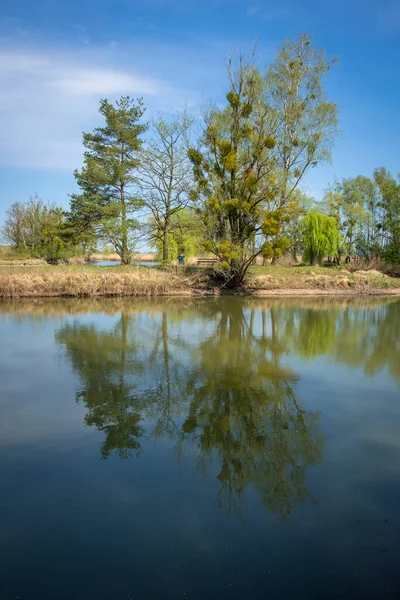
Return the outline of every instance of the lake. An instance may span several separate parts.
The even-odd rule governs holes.
[[[0,304],[0,572],[0,599],[43,600],[216,599],[317,598],[400,598],[400,463],[400,302],[395,299],[271,299],[227,297],[202,299],[27,300]]]

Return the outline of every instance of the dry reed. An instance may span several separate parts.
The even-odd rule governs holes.
[[[185,276],[172,273],[149,269],[131,268],[118,271],[96,269],[89,267],[80,269],[72,267],[52,267],[54,268],[0,270],[0,298],[45,297],[60,297],[135,296],[165,295],[182,292],[191,288]]]
[[[193,267],[182,268],[173,266],[166,270],[142,267],[107,267],[71,266],[34,266],[26,267],[4,266],[0,267],[0,298],[81,297],[168,296],[177,295],[216,295],[230,291],[212,287],[212,270]],[[254,267],[249,275],[246,286],[239,291],[245,294],[292,294],[292,295],[329,293],[358,295],[387,293],[400,295],[400,279],[392,278],[375,270],[351,273],[345,269],[330,269],[303,267]]]

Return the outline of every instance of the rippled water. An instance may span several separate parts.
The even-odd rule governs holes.
[[[40,301],[0,304],[0,599],[70,599],[189,598],[196,599],[335,598],[399,598],[400,400],[400,302],[396,300],[266,300],[230,298],[214,299]]]

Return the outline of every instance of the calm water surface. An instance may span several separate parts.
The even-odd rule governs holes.
[[[172,599],[361,598],[400,598],[400,302],[396,300],[272,300],[227,298],[195,300],[24,301],[0,305],[0,600],[84,600]]]

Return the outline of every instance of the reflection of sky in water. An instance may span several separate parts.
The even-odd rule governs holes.
[[[390,373],[384,360],[377,357],[378,371],[368,376],[362,363],[352,368],[327,353],[301,357],[295,348],[301,312],[293,317],[295,332],[280,356],[282,366],[289,367],[298,379],[294,387],[298,403],[305,411],[321,412],[319,427],[325,438],[322,459],[307,469],[308,501],[296,504],[286,520],[267,512],[253,486],[245,489],[240,517],[217,507],[219,463],[215,455],[206,473],[199,469],[197,443],[189,443],[180,457],[169,437],[152,435],[152,412],[144,413],[141,458],[100,460],[99,451],[105,433],[83,423],[88,408],[74,397],[80,382],[55,334],[71,325],[119,335],[120,315],[92,314],[15,318],[11,314],[0,314],[0,466],[5,484],[0,502],[1,514],[6,517],[0,537],[1,580],[8,596],[35,597],[88,598],[164,597],[227,598],[276,596],[301,597],[398,598],[397,568],[400,556],[397,544],[400,527],[398,504],[400,489],[400,385]],[[174,363],[174,391],[195,370],[199,346],[214,335],[220,322],[219,310],[197,314],[195,306],[184,310],[167,310],[169,352]],[[139,358],[150,361],[144,372],[126,374],[126,379],[142,391],[163,375],[160,355],[151,363],[150,355],[163,324],[163,313],[143,304],[143,312],[134,312],[127,323],[127,340],[139,343]],[[361,327],[367,325],[369,345],[378,334],[389,304],[366,309],[351,308],[350,319]],[[262,336],[262,313],[257,307],[252,315],[254,338]],[[282,324],[293,315],[278,310],[277,339],[284,342]],[[399,309],[384,327],[399,331]],[[250,308],[243,309],[245,331],[251,320]],[[272,336],[271,316],[267,310],[266,336]],[[344,312],[338,309],[335,320],[343,326]],[[178,427],[185,417],[177,416]]]

